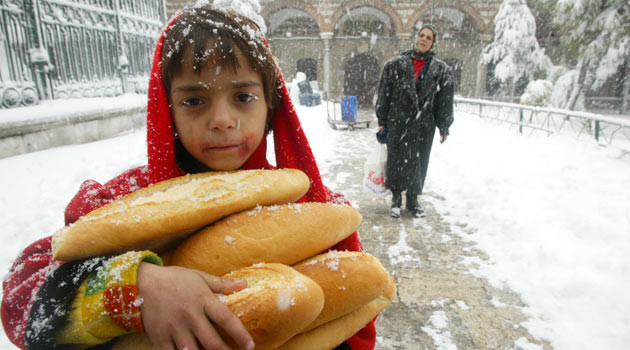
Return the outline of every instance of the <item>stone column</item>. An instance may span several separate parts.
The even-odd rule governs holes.
[[[485,86],[486,81],[487,77],[487,66],[483,62],[482,54],[481,53],[477,65],[477,72],[475,88],[475,94],[477,98],[481,98],[486,95]]]
[[[333,36],[333,32],[321,32],[320,36],[324,43],[324,59],[323,68],[324,72],[323,90],[326,94],[326,98],[328,98],[330,79],[330,73],[331,69],[330,64],[330,42]]]
[[[630,83],[630,58],[626,58],[626,62],[625,77],[623,85],[622,94],[622,101],[620,109],[620,114],[624,114],[625,111],[629,109],[629,105]]]
[[[483,98],[487,93],[486,89],[487,75],[487,70],[488,66],[483,61],[483,53],[484,49],[488,44],[492,42],[493,38],[492,34],[480,34],[479,38],[481,42],[481,51],[479,54],[477,65],[477,72],[475,88],[474,92],[477,98]]]

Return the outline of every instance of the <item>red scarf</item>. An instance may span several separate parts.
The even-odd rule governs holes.
[[[426,60],[413,58],[412,60],[414,69],[415,80],[417,80],[426,62]]]

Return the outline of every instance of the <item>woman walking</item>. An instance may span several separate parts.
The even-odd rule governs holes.
[[[392,193],[391,215],[396,218],[401,217],[402,192],[406,192],[406,209],[415,217],[420,217],[423,211],[418,201],[418,195],[422,194],[428,167],[432,143],[436,127],[440,132],[440,143],[445,142],[449,134],[449,128],[453,121],[453,105],[454,89],[451,68],[444,62],[437,58],[432,50],[437,36],[436,30],[431,25],[425,25],[417,32],[416,49],[405,51],[385,64],[379,86],[376,113],[380,130],[387,129],[388,154],[386,172],[387,187]]]

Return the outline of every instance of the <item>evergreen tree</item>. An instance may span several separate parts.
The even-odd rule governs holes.
[[[494,76],[501,81],[507,83],[511,90],[511,95],[513,98],[517,80],[523,78],[531,81],[535,74],[547,67],[549,60],[544,53],[544,49],[540,47],[536,38],[536,27],[535,18],[524,0],[504,0],[494,20],[494,41],[484,48],[482,59],[484,64],[494,64]]]
[[[554,17],[554,21],[563,31],[562,42],[577,63],[577,68],[579,75],[575,92],[571,99],[569,108],[572,108],[580,93],[584,93],[585,87],[596,89],[602,85],[606,80],[621,70],[625,70],[623,89],[624,104],[626,106],[630,87],[630,4],[627,0],[539,0],[545,5],[551,8]]]

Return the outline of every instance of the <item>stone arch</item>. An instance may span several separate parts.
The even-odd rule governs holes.
[[[302,72],[306,75],[306,79],[310,81],[317,81],[317,60],[313,58],[308,57],[306,58],[301,58],[297,60],[296,64],[297,68],[297,72]]]
[[[271,29],[271,27],[267,21],[268,18],[272,18],[273,15],[283,10],[296,10],[305,13],[314,19],[319,28],[320,33],[325,31],[325,21],[324,17],[320,14],[311,6],[307,4],[303,1],[273,1],[263,7],[261,15],[265,20],[267,28]]]
[[[368,52],[364,52],[353,56],[347,59],[344,65],[344,95],[352,96],[356,96],[359,106],[370,106],[376,92],[380,76],[379,77],[380,66],[378,58],[372,53]]]
[[[474,8],[469,5],[457,0],[453,1],[454,0],[437,0],[434,7],[453,8],[460,11],[471,18],[477,30],[480,35],[486,34],[487,27],[480,13]],[[404,33],[414,34],[415,30],[414,26],[422,16],[431,10],[431,5],[423,4],[409,19],[404,28]]]
[[[380,0],[353,0],[348,3],[344,3],[340,4],[331,17],[329,31],[334,32],[336,27],[339,22],[347,12],[357,8],[368,7],[376,9],[384,13],[390,18],[392,26],[392,31],[394,36],[402,31],[403,27],[401,19],[397,12],[389,5],[384,3]]]

